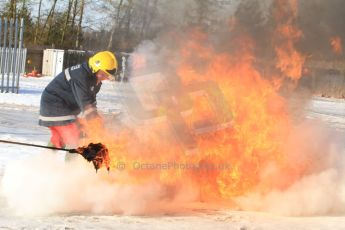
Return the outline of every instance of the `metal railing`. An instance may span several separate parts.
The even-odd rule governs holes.
[[[20,77],[23,73],[25,69],[26,55],[27,50],[23,47],[24,19],[9,19],[5,18],[0,20],[0,77],[1,79],[0,83],[1,93],[6,92],[19,93],[19,83]]]
[[[67,49],[69,50],[65,50],[64,54],[64,58],[63,69],[70,67],[74,65],[79,64],[87,60],[93,53],[88,51],[77,50],[73,50]]]

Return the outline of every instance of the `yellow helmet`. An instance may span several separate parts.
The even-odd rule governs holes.
[[[116,59],[113,53],[108,51],[101,51],[90,57],[88,63],[93,73],[95,73],[100,70],[104,71],[105,72],[109,75],[113,75],[116,71],[118,67],[118,64]]]

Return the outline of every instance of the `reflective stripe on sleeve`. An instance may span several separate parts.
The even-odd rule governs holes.
[[[41,119],[43,121],[60,121],[71,120],[76,119],[76,116],[75,115],[59,116],[55,117],[51,117],[41,116],[40,114],[39,119]]]
[[[68,69],[69,68],[65,69],[64,74],[65,72],[65,76],[67,81],[70,81],[71,77]]]

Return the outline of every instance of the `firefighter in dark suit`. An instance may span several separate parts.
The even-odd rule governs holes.
[[[77,116],[82,118],[89,119],[99,116],[97,111],[96,102],[96,95],[99,91],[103,81],[112,78],[118,68],[118,64],[116,58],[112,52],[107,51],[103,51],[97,53],[86,62],[66,69],[55,77],[46,87],[43,92],[41,98],[40,108],[39,125],[48,127],[51,132],[50,145],[61,148],[63,147],[76,148],[79,143],[80,132],[77,123]]]

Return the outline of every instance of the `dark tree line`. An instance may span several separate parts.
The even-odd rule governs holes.
[[[49,47],[69,49],[108,49],[125,51],[129,51],[142,41],[155,38],[159,33],[170,28],[175,28],[196,25],[203,27],[205,29],[211,29],[215,27],[220,20],[216,11],[222,8],[223,3],[230,7],[233,1],[193,0],[180,1],[158,0],[71,0],[66,1],[58,0],[12,0],[0,2],[1,8],[0,12],[2,17],[24,17],[25,21],[25,45],[28,47]]]
[[[28,47],[44,47],[67,48],[72,48],[77,49],[81,48],[83,11],[85,3],[85,0],[69,0],[66,5],[66,1],[52,0],[48,1],[40,0],[35,1],[31,0],[12,0],[2,4],[1,17],[14,18],[24,18],[25,22],[25,32],[24,36],[25,40],[25,45]],[[57,7],[59,3],[65,7]]]
[[[264,48],[270,47],[272,30],[274,30],[274,18],[272,14],[272,7],[280,1],[260,0],[179,0],[175,1],[167,0],[40,0],[11,0],[9,1],[0,1],[0,13],[2,17],[23,17],[25,21],[25,45],[29,47],[33,46],[62,48],[67,49],[108,49],[124,51],[130,51],[142,41],[153,39],[165,31],[187,28],[193,26],[212,33],[221,31],[229,25],[229,18],[235,17],[241,34],[244,30],[257,42],[257,46],[260,53],[271,53]],[[304,34],[300,44],[301,50],[309,53],[318,51],[324,54],[330,51],[329,42],[330,37],[340,37],[344,42],[345,38],[344,30],[345,22],[344,10],[345,6],[345,0],[304,0],[298,2],[298,16],[296,22]]]

